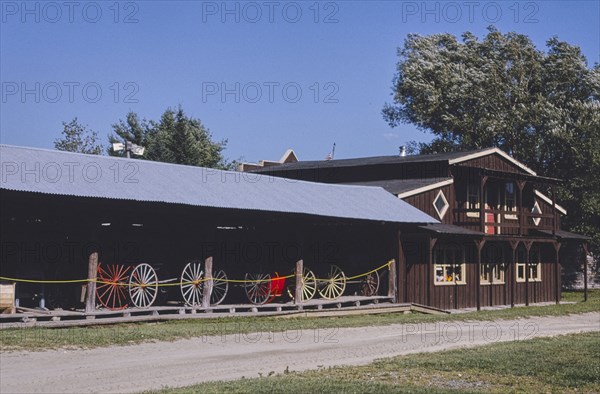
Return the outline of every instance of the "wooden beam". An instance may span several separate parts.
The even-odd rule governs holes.
[[[480,179],[479,200],[480,210],[479,215],[480,213],[480,222],[481,232],[485,234],[485,206],[486,202],[484,196],[485,198],[484,188],[488,178],[487,176],[481,176]]]
[[[408,296],[408,274],[407,263],[402,242],[402,235],[399,230],[397,233],[398,261],[397,270],[397,281],[396,287],[398,295],[397,297],[397,301],[402,303],[407,302]]]
[[[523,190],[525,186],[525,181],[516,181],[519,192],[518,193],[518,210],[519,216],[518,214],[519,230],[519,235],[522,236],[524,235],[525,219],[526,219],[525,212],[525,208],[523,202]]]
[[[427,274],[428,278],[427,283],[427,304],[432,307],[432,295],[434,291],[434,285],[433,262],[433,250],[438,238],[428,237],[428,259]]]
[[[583,246],[584,254],[583,268],[584,280],[584,302],[588,302],[588,269],[587,265],[588,253],[588,246],[587,242],[584,242],[582,246]]]
[[[86,302],[85,309],[86,313],[95,312],[96,300],[96,283],[98,271],[98,259],[99,257],[98,252],[95,250],[90,253],[88,260],[88,280],[86,294]]]
[[[302,304],[302,298],[303,276],[303,260],[301,259],[296,262],[295,269],[295,283],[294,304]]]
[[[514,308],[515,303],[516,281],[516,266],[517,254],[519,243],[519,241],[509,241],[512,250],[512,254],[510,274],[510,298],[511,308]]]
[[[476,288],[477,286],[476,295],[476,305],[478,312],[481,308],[481,252],[486,241],[484,240],[474,240],[477,251],[476,268]]]
[[[525,273],[525,305],[529,307],[529,282],[530,260],[530,252],[533,242],[531,241],[523,241],[524,244],[526,249]]]
[[[213,257],[211,256],[205,259],[204,266],[204,275],[205,281],[203,284],[203,293],[202,304],[203,308],[210,308],[210,302],[213,286],[213,279],[212,275],[213,271]]]
[[[561,286],[560,258],[559,255],[561,247],[561,242],[557,242],[553,244],[555,251],[555,278],[556,282],[555,297],[556,304],[560,304]]]
[[[391,297],[395,303],[398,302],[397,275],[397,261],[394,259],[392,259],[389,264],[388,289],[388,297]]]
[[[552,219],[552,233],[553,237],[556,233],[557,229],[557,218],[556,201],[556,197],[555,188],[554,184],[551,185],[552,203],[552,214],[553,212]]]

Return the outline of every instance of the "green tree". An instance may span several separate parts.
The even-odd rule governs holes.
[[[488,33],[481,41],[471,33],[464,33],[461,40],[450,34],[437,34],[429,36],[409,35],[402,48],[398,49],[397,71],[393,83],[393,103],[384,105],[383,117],[393,127],[403,123],[412,123],[422,131],[434,133],[434,140],[429,143],[411,143],[412,150],[428,153],[495,147],[499,147],[541,174],[561,178],[567,181],[558,188],[559,201],[569,210],[564,223],[570,229],[584,233],[593,237],[592,251],[596,257],[600,255],[600,130],[600,65],[590,66],[578,47],[554,38],[548,39],[545,51],[537,49],[527,36],[513,32],[504,34],[490,27]]]
[[[57,150],[97,155],[101,154],[103,147],[98,141],[98,133],[80,124],[76,117],[70,123],[63,122],[62,137],[54,141],[54,145]]]
[[[181,107],[176,110],[170,108],[166,110],[158,121],[139,120],[138,115],[132,112],[128,113],[126,118],[113,125],[113,133],[109,137],[109,143],[129,141],[146,148],[144,155],[141,159],[222,169],[233,169],[233,163],[229,163],[222,155],[227,143],[227,139],[215,142],[209,130],[197,119],[187,116]],[[124,156],[126,152],[115,152],[109,147],[109,154],[116,156]]]

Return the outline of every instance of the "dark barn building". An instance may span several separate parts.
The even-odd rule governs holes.
[[[355,185],[335,185],[277,178],[267,176],[145,161],[0,145],[0,277],[37,281],[74,280],[90,277],[90,261],[94,255],[102,268],[113,264],[127,266],[146,262],[155,269],[159,279],[178,282],[185,263],[213,257],[215,269],[224,269],[230,278],[243,280],[246,273],[277,273],[284,275],[293,272],[295,263],[299,258],[319,276],[331,263],[340,266],[348,276],[363,273],[397,257],[397,232],[412,234],[421,226],[438,222],[427,214],[396,198],[382,189]],[[37,283],[17,282],[16,291],[20,305],[71,308],[81,308],[81,283]],[[160,295],[163,303],[181,299],[178,287],[164,287]],[[236,284],[232,283],[228,298],[232,303],[241,300],[236,295]],[[385,295],[387,285],[379,291]]]
[[[400,302],[419,303],[446,309],[500,305],[528,304],[534,302],[559,301],[561,294],[561,273],[563,265],[579,265],[584,259],[578,251],[581,244],[585,245],[586,237],[561,230],[561,216],[567,213],[555,200],[553,193],[554,187],[560,180],[539,175],[501,150],[493,148],[476,151],[426,155],[407,155],[273,164],[268,166],[242,165],[242,170],[279,177],[329,183],[380,187],[441,222],[400,232],[398,236],[398,298]],[[539,188],[550,190],[550,197],[540,192]]]

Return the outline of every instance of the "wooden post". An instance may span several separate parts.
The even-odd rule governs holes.
[[[393,258],[389,263],[389,276],[388,281],[389,279],[388,292],[388,297],[392,297],[394,303],[398,302],[397,279],[397,261]]]
[[[301,259],[296,262],[295,273],[295,285],[294,304],[302,304],[302,298],[303,276],[303,260]]]
[[[560,304],[561,288],[561,278],[559,254],[561,246],[561,242],[556,242],[554,243],[555,253],[555,269],[556,291],[556,304]]]
[[[583,270],[584,268],[583,274],[584,272],[584,302],[588,302],[588,268],[587,264],[588,254],[588,246],[587,242],[584,242],[582,246],[583,246],[584,253]]]
[[[523,190],[525,185],[525,181],[517,181],[517,186],[519,191],[518,196],[518,210],[519,214],[518,218],[519,228],[519,235],[522,236],[524,235],[524,229],[526,222],[525,212],[525,208],[523,202]]]
[[[478,312],[481,308],[481,253],[482,249],[485,243],[485,240],[475,240],[476,250],[477,248],[476,271],[476,287],[477,285],[476,294],[476,305]]]
[[[427,304],[432,307],[432,296],[434,285],[435,280],[433,270],[433,249],[437,241],[437,238],[428,237],[428,260],[427,273],[428,277],[427,284]]]
[[[532,246],[533,242],[531,241],[524,241],[525,249],[526,247],[525,276],[525,305],[529,307],[529,281],[530,261],[530,250]]]
[[[213,257],[212,256],[205,258],[204,267],[204,276],[205,280],[203,284],[203,289],[202,308],[210,308],[210,303],[213,286],[213,279],[212,275],[213,271],[212,267],[213,263]]]
[[[481,232],[485,234],[486,233],[485,228],[486,217],[485,210],[485,206],[486,202],[484,198],[485,194],[484,192],[484,188],[488,178],[487,176],[481,176],[480,181],[479,197],[480,203],[480,218]]]
[[[397,263],[396,280],[396,302],[404,303],[407,302],[408,296],[408,276],[406,258],[402,244],[401,233],[399,230],[397,233],[398,257]]]
[[[88,280],[86,294],[86,299],[85,312],[90,313],[95,311],[96,302],[96,284],[98,269],[98,251],[94,251],[89,254],[88,260]]]
[[[512,250],[512,255],[510,273],[509,279],[510,281],[510,294],[511,292],[510,298],[511,308],[514,308],[515,302],[516,280],[516,267],[517,253],[519,241],[510,241],[510,245]]]
[[[552,201],[552,210],[553,214],[552,219],[552,233],[553,237],[556,233],[557,229],[557,218],[556,201],[556,197],[555,188],[554,184],[551,185]]]

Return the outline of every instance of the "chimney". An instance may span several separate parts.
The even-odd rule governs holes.
[[[399,154],[402,158],[403,157],[407,155],[407,151],[406,146],[400,146],[399,149]]]

